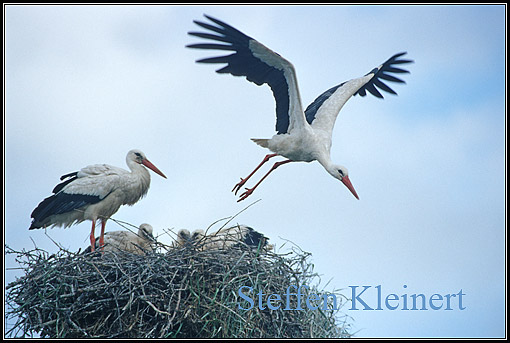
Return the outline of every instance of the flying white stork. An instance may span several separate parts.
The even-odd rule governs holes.
[[[48,227],[59,226],[69,227],[75,223],[79,223],[86,220],[92,220],[92,227],[90,236],[91,250],[95,250],[95,238],[94,233],[97,219],[101,221],[101,232],[99,242],[100,247],[104,247],[104,234],[106,221],[123,205],[133,205],[147,193],[150,185],[150,175],[144,166],[165,178],[167,177],[147,159],[144,153],[135,149],[129,151],[126,157],[126,162],[131,172],[123,169],[105,164],[90,165],[78,171],[64,175],[60,178],[62,182],[53,189],[54,194],[42,201],[34,210],[31,215],[33,219],[29,230]]]
[[[270,139],[251,139],[257,144],[272,151],[274,154],[268,154],[252,173],[238,183],[233,190],[236,194],[252,175],[271,158],[279,155],[288,159],[275,163],[272,167],[252,189],[247,188],[238,201],[246,199],[271,172],[281,165],[295,161],[310,162],[316,160],[335,178],[341,181],[358,200],[359,198],[349,178],[347,169],[332,162],[330,155],[333,128],[339,111],[351,96],[356,95],[365,96],[367,91],[379,98],[384,98],[376,87],[386,92],[397,95],[397,93],[385,84],[383,80],[400,83],[406,82],[390,74],[395,73],[408,73],[408,71],[395,66],[412,62],[412,60],[400,59],[406,52],[396,54],[364,76],[343,83],[327,90],[318,97],[303,111],[295,70],[291,63],[259,42],[220,20],[205,15],[213,24],[197,21],[193,22],[210,32],[188,32],[189,35],[214,41],[187,45],[190,48],[233,51],[233,54],[196,60],[200,63],[221,63],[227,65],[215,71],[219,73],[229,73],[235,76],[245,76],[248,80],[258,85],[269,84],[276,102],[276,134]]]
[[[145,223],[140,225],[137,234],[126,230],[106,232],[104,236],[104,252],[108,251],[116,253],[122,251],[144,256],[147,253],[152,252],[155,241],[153,234],[153,227],[149,224]],[[84,253],[87,253],[93,251],[92,246],[89,246]],[[100,247],[100,244],[96,243],[96,248]]]

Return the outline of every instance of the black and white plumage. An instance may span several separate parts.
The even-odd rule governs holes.
[[[147,159],[144,153],[135,149],[128,152],[126,162],[130,171],[105,164],[99,164],[87,166],[79,171],[67,174],[61,177],[62,182],[53,189],[54,194],[42,201],[34,210],[31,215],[33,219],[29,230],[57,226],[69,227],[75,223],[79,223],[86,220],[92,220],[92,227],[90,237],[92,250],[94,250],[95,244],[94,232],[97,220],[101,221],[100,247],[104,245],[104,233],[106,221],[123,205],[133,205],[147,193],[150,185],[150,175],[145,166],[166,179],[166,176]]]
[[[258,85],[269,84],[276,102],[276,134],[270,139],[251,139],[256,143],[272,151],[274,154],[268,154],[255,170],[235,186],[233,190],[236,194],[251,176],[270,158],[279,155],[288,159],[275,163],[266,175],[251,189],[247,188],[238,201],[245,200],[270,173],[280,165],[294,161],[310,162],[316,160],[334,177],[343,182],[355,197],[359,199],[349,178],[347,169],[332,162],[330,156],[333,129],[338,113],[346,102],[354,95],[365,96],[368,92],[379,98],[384,98],[379,90],[393,94],[397,93],[384,82],[406,83],[393,75],[409,72],[396,66],[414,61],[401,58],[406,52],[396,54],[385,62],[362,77],[356,78],[331,88],[319,96],[303,111],[295,70],[291,63],[256,40],[246,35],[228,24],[206,15],[212,23],[193,21],[208,32],[188,32],[193,36],[210,40],[206,43],[191,44],[186,47],[209,50],[221,50],[233,52],[222,56],[199,59],[197,63],[218,63],[227,65],[215,71],[219,73],[229,73],[235,76],[245,76],[248,80]]]
[[[254,249],[261,249],[268,250],[272,249],[272,245],[268,244],[269,238],[266,237],[261,233],[245,225],[237,225],[230,227],[221,229],[213,233],[207,234],[202,230],[196,230],[191,233],[185,229],[180,230],[177,235],[177,239],[174,246],[179,247],[193,247],[199,250],[224,249],[230,247],[240,245],[244,245]]]
[[[150,224],[144,223],[139,226],[138,233],[134,233],[127,230],[106,232],[104,235],[104,252],[111,252],[115,253],[122,252],[127,252],[139,255],[144,255],[153,251],[154,251],[154,244],[156,241],[153,235],[153,228]],[[93,251],[90,245],[84,252],[87,253]],[[99,248],[100,244],[96,241],[95,249]]]

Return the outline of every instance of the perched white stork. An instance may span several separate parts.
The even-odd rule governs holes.
[[[259,42],[220,20],[204,15],[214,24],[197,21],[193,22],[210,32],[188,32],[189,35],[214,41],[187,45],[190,48],[233,51],[233,54],[196,60],[200,63],[219,63],[227,65],[215,71],[219,73],[229,73],[235,76],[245,76],[248,80],[258,85],[269,84],[276,102],[276,134],[270,139],[252,139],[257,144],[272,151],[274,154],[268,154],[252,173],[238,183],[233,190],[236,194],[251,176],[269,159],[278,155],[283,156],[286,160],[275,163],[266,175],[251,189],[247,188],[238,201],[246,199],[271,172],[281,165],[295,161],[310,162],[316,160],[335,178],[341,181],[358,200],[359,198],[349,178],[347,169],[332,162],[330,155],[333,128],[339,111],[351,96],[356,95],[365,96],[367,91],[379,98],[384,98],[377,88],[392,94],[396,94],[383,80],[401,83],[406,82],[390,74],[395,73],[408,73],[408,71],[395,66],[413,62],[413,60],[400,59],[406,52],[396,54],[364,76],[343,83],[329,89],[318,97],[303,111],[295,70],[291,63]]]
[[[115,253],[120,251],[127,252],[139,255],[144,255],[155,250],[153,248],[155,241],[153,234],[153,229],[151,225],[144,223],[139,226],[138,233],[136,234],[132,232],[123,230],[121,231],[116,231],[106,232],[104,236],[104,252],[110,251]],[[89,246],[85,251],[85,253],[93,251],[92,246]],[[101,245],[96,242],[95,248],[99,248]]]
[[[88,220],[92,220],[92,227],[90,236],[91,248],[94,252],[95,244],[95,238],[94,233],[97,219],[101,221],[101,233],[98,246],[104,247],[104,234],[106,221],[123,205],[133,205],[147,193],[150,185],[150,175],[144,166],[165,178],[167,177],[148,160],[143,152],[135,149],[128,152],[126,159],[130,172],[123,169],[105,164],[90,165],[78,171],[64,175],[60,178],[62,182],[53,189],[54,194],[42,201],[34,210],[31,215],[33,220],[29,229],[34,229],[57,226],[69,227],[73,224]]]
[[[269,239],[261,233],[245,225],[238,225],[221,229],[216,232],[207,235],[203,230],[196,230],[191,233],[185,229],[180,230],[177,235],[177,240],[175,246],[192,246],[200,250],[223,249],[233,246],[243,244],[256,249],[258,248],[266,250],[272,249],[272,245],[267,244]]]

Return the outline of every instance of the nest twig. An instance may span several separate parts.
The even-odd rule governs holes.
[[[17,255],[17,261],[25,271],[25,275],[8,285],[6,296],[7,318],[16,322],[5,334],[11,337],[37,336],[59,338],[254,338],[349,337],[350,326],[338,310],[279,310],[260,309],[256,306],[249,310],[239,309],[239,287],[248,286],[268,294],[281,293],[290,285],[309,285],[310,290],[304,292],[320,293],[313,284],[318,276],[309,260],[310,254],[296,249],[286,254],[259,251],[241,245],[227,249],[199,251],[189,247],[172,248],[167,246],[157,252],[142,256],[127,253],[83,254],[61,250],[54,255],[39,249],[18,252],[7,247],[7,253]],[[296,297],[291,305],[295,308]]]

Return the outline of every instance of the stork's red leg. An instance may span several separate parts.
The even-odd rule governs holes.
[[[95,220],[92,220],[92,227],[90,236],[91,248],[91,252],[94,252],[95,250],[95,224],[96,224]]]
[[[241,195],[239,200],[237,201],[239,202],[245,199],[250,195],[253,193],[253,192],[262,182],[270,173],[280,166],[287,163],[292,162],[294,161],[290,160],[286,160],[284,161],[276,162],[273,166],[269,171],[269,172],[265,174],[262,178],[254,187],[250,189],[246,188],[246,191],[242,194]]]
[[[102,220],[101,223],[101,232],[99,240],[99,244],[101,252],[103,253],[104,251],[104,236],[105,230],[106,220]]]
[[[241,188],[256,171],[271,158],[277,156],[277,154],[269,154],[267,155],[266,155],[261,163],[245,178],[241,178],[241,181],[237,184],[236,184],[232,190],[236,195]]]

